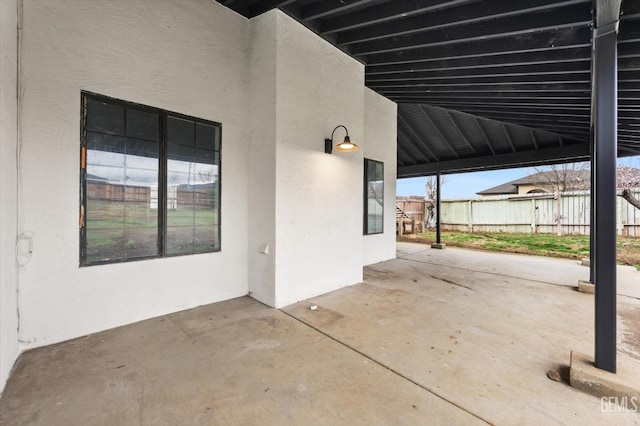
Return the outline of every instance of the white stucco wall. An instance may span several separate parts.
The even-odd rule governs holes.
[[[249,188],[249,205],[248,264],[249,290],[251,296],[270,306],[275,306],[276,279],[275,274],[275,262],[277,249],[275,232],[276,228],[276,101],[276,44],[277,22],[274,13],[268,13],[252,19],[249,24],[250,112]]]
[[[367,265],[390,259],[396,258],[395,233],[395,209],[397,162],[397,105],[393,102],[365,87],[365,135],[366,143],[363,148],[364,157],[384,162],[384,209],[383,234],[365,235],[363,246],[363,264]]]
[[[21,102],[16,106],[16,0],[2,0],[0,85],[1,155],[0,208],[2,251],[0,257],[0,389],[19,351],[52,343],[179,310],[248,294],[269,305],[279,307],[361,281],[363,265],[395,256],[394,214],[395,180],[395,104],[364,88],[364,67],[280,11],[273,11],[249,21],[211,0],[58,0],[54,1],[24,0],[22,44]],[[222,123],[222,252],[79,268],[79,168],[80,102],[82,89]],[[385,234],[371,237],[362,237],[363,156],[385,162]],[[324,154],[324,141],[338,124],[348,126],[350,137],[363,149],[354,153]],[[16,173],[17,112],[21,110],[21,174]],[[16,266],[15,236],[24,235],[18,259],[21,266]],[[345,136],[342,130],[336,131],[337,142]]]
[[[51,343],[166,313],[247,294],[247,216],[249,115],[248,20],[211,0],[58,0],[52,1],[24,0],[23,82],[24,98],[22,109],[23,154],[21,215],[25,232],[33,238],[33,253],[20,271],[20,336],[25,348]],[[87,90],[130,101],[157,107],[222,123],[222,252],[80,268],[78,231],[80,90]]]
[[[15,252],[17,229],[17,171],[16,160],[17,138],[17,23],[17,0],[1,0],[0,5],[0,391],[1,393],[19,351],[17,336],[17,269]]]
[[[354,143],[364,143],[364,66],[280,11],[273,11],[277,19],[276,110],[277,165],[276,186],[276,233],[278,253],[276,259],[276,306],[282,306],[351,284],[362,281],[362,185],[363,161],[362,152],[324,154],[324,141],[338,124],[346,125]],[[345,134],[337,130],[336,139],[343,138]]]

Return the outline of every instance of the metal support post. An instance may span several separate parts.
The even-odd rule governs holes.
[[[594,28],[593,42],[593,69],[592,92],[594,112],[593,133],[594,137],[592,163],[594,167],[594,181],[593,194],[595,242],[594,247],[595,321],[595,363],[596,367],[615,373],[616,369],[616,229],[616,169],[617,147],[617,40],[618,20],[612,23]]]
[[[439,171],[436,178],[437,179],[436,186],[436,243],[441,245],[441,212],[440,214],[441,208],[441,174]]]

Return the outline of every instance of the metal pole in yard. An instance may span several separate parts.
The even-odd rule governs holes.
[[[436,243],[441,245],[441,173],[439,172],[437,173],[436,192]]]

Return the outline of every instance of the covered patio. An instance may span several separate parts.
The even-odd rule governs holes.
[[[421,244],[398,243],[398,258],[366,267],[363,282],[275,311],[249,298],[239,298],[141,322],[27,352],[19,361],[0,403],[3,424],[62,425],[77,424],[403,424],[601,424],[615,420],[617,424],[638,424],[637,414],[606,412],[600,399],[569,387],[565,380],[553,383],[545,375],[552,368],[566,374],[569,350],[591,351],[593,343],[593,297],[566,285],[588,276],[589,270],[575,261],[454,249],[443,252]],[[639,273],[629,267],[619,267],[619,355],[627,366],[640,370],[639,295],[637,283]]]
[[[175,0],[60,1],[6,0],[0,2],[0,383],[0,422],[13,424],[218,423],[418,423],[431,416],[436,423],[601,422],[601,401],[545,379],[546,370],[567,365],[570,350],[593,354],[596,367],[623,376],[636,363],[638,338],[627,325],[638,296],[615,264],[615,157],[640,153],[640,7],[637,1],[586,0],[509,2],[490,0]],[[395,260],[394,201],[397,178],[574,161],[592,160],[592,270],[566,262],[518,257],[515,263],[473,252],[439,251],[402,245]],[[194,204],[180,222],[171,220],[178,189],[194,192],[182,204],[194,203],[196,187],[206,196],[207,220],[200,222]],[[106,200],[86,190],[91,182],[108,182],[123,195]],[[330,154],[345,132],[361,149]],[[190,242],[175,252],[171,248],[174,228],[186,230]],[[579,279],[596,285],[595,298],[572,291]],[[142,189],[135,209],[125,187]],[[114,209],[111,220],[95,220],[105,205]],[[102,244],[111,250],[93,260],[88,254]]]

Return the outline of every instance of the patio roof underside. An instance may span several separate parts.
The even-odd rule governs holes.
[[[590,135],[592,4],[590,0],[406,0],[217,0],[247,17],[254,17],[276,6],[336,46],[364,63],[367,87],[398,103],[398,177],[492,169],[588,159]],[[640,155],[640,1],[623,0],[618,41],[618,156]]]

